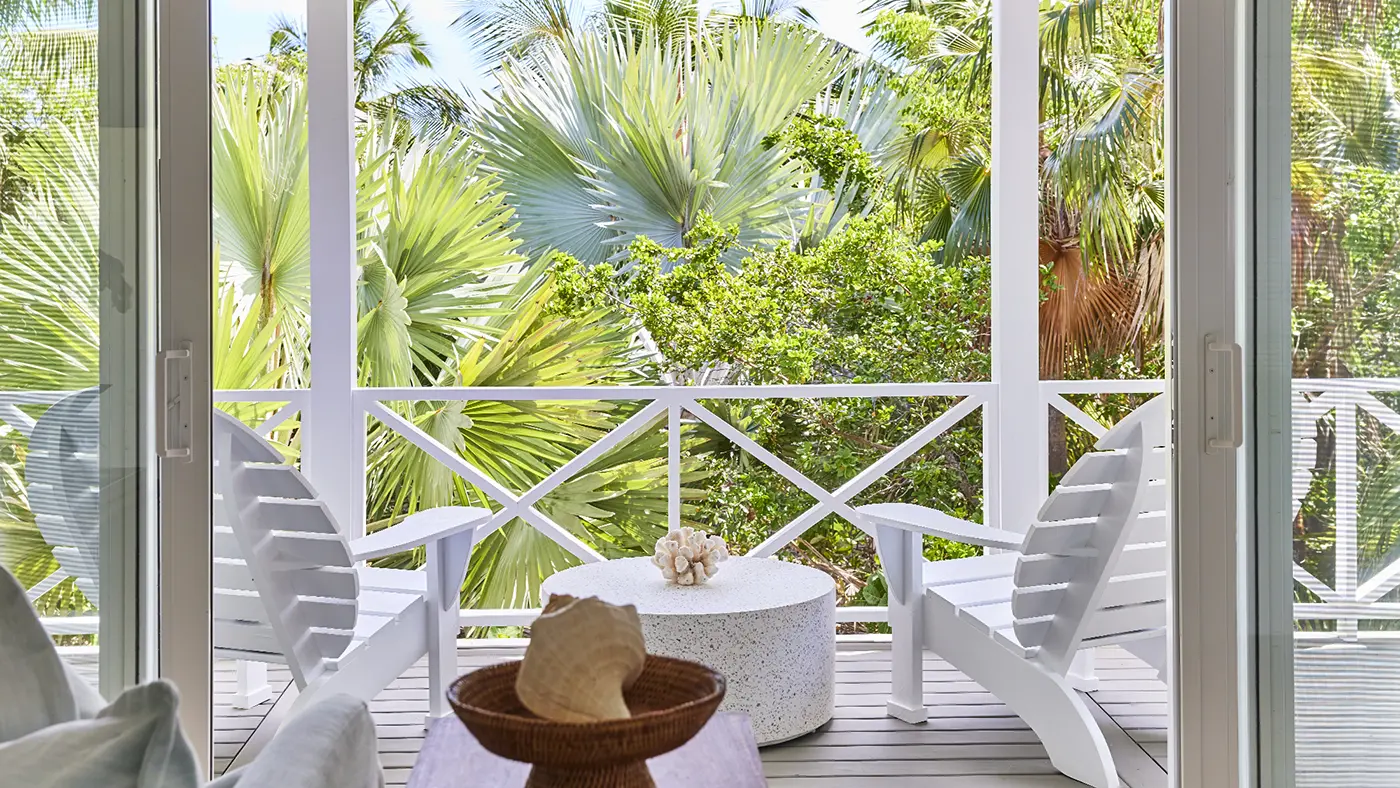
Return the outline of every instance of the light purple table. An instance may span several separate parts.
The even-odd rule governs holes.
[[[747,716],[739,713],[718,713],[696,737],[679,749],[650,760],[648,764],[658,788],[761,788],[766,785],[752,729]],[[450,716],[432,724],[407,784],[408,788],[518,788],[524,785],[530,771],[530,765],[499,757],[486,751],[459,720]]]

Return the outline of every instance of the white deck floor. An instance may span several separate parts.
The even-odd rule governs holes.
[[[1036,737],[1004,704],[934,656],[925,658],[925,679],[931,720],[916,727],[884,716],[884,701],[889,688],[889,651],[884,643],[843,640],[838,649],[837,706],[835,718],[821,730],[792,742],[761,750],[771,786],[862,786],[885,788],[957,786],[961,788],[1043,788],[1080,785],[1056,773]],[[1098,659],[1101,688],[1092,695],[1125,781],[1132,788],[1165,787],[1166,689],[1149,668],[1121,650],[1108,649]],[[409,671],[371,702],[379,736],[380,757],[389,786],[404,785],[421,746],[427,702],[427,674],[421,665]],[[216,665],[215,768],[221,772],[248,744],[272,704],[241,712],[227,704],[234,687],[232,663]],[[487,641],[460,648],[459,662],[462,672],[522,655],[522,646]],[[273,666],[269,671],[279,690],[290,680],[286,670]]]

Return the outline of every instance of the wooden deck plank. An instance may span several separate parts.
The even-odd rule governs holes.
[[[800,740],[762,750],[770,785],[794,788],[824,788],[850,784],[853,777],[869,788],[1068,788],[1077,784],[1054,771],[1036,735],[1001,702],[935,655],[924,657],[925,700],[930,708],[930,721],[916,727],[885,716],[884,701],[890,686],[888,643],[841,641],[837,656],[837,714],[831,722]],[[1165,756],[1165,687],[1155,680],[1155,672],[1120,649],[1106,649],[1096,663],[1102,689],[1095,693],[1107,715],[1123,714],[1120,746],[1137,745],[1130,788],[1158,788],[1166,782],[1141,781],[1141,767]],[[426,664],[417,664],[371,701],[387,786],[404,785],[422,745],[427,699]],[[270,702],[249,710],[232,709],[233,663],[220,662],[216,667],[216,768],[226,766],[273,706]],[[463,672],[521,657],[524,640],[467,645],[459,649],[458,668]],[[268,674],[278,692],[291,680],[284,667],[273,665]]]

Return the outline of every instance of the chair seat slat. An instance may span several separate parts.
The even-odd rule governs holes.
[[[1100,600],[1100,608],[1131,604],[1139,604],[1164,599],[1166,588],[1165,572],[1111,578]],[[1061,600],[1067,585],[1061,585],[1027,588],[1015,588],[1011,600],[1017,617],[1022,619],[1053,615]]]
[[[1090,616],[1082,635],[1085,639],[1100,638],[1125,633],[1164,628],[1166,624],[1166,604],[1164,599],[1143,604],[1134,604],[1101,609]]]

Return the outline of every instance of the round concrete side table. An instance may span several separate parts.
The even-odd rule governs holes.
[[[829,720],[834,712],[835,654],[835,588],[832,579],[822,571],[778,560],[736,557],[720,564],[720,572],[704,585],[683,587],[667,583],[648,558],[620,559],[572,567],[544,580],[543,595],[596,596],[612,604],[632,604],[638,609],[648,652],[700,662],[722,673],[727,679],[727,695],[720,709],[748,713],[759,746],[786,741],[812,731]]]

